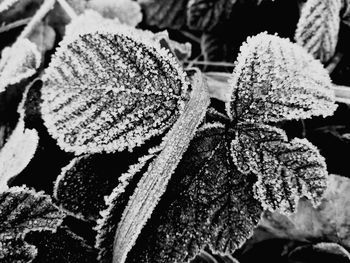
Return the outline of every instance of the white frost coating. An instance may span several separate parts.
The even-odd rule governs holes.
[[[340,27],[341,19],[342,0],[310,0],[305,3],[302,9],[300,18],[297,27],[295,35],[295,39],[298,44],[303,47],[316,58],[321,60],[322,62],[326,62],[334,55],[338,41],[338,36]]]
[[[20,0],[2,0],[4,1],[0,2],[0,13],[5,11],[11,8],[15,3],[19,1]]]
[[[27,78],[35,74],[36,70],[40,65],[41,61],[41,56],[38,50],[36,45],[27,39],[19,39],[11,47],[7,47],[3,49],[0,62],[0,92],[4,92],[8,85],[14,84],[19,82],[23,79]]]
[[[100,13],[103,17],[113,19],[117,18],[121,23],[124,23],[130,26],[135,26],[142,21],[142,15],[141,8],[138,2],[130,0],[92,0],[88,2],[88,7]]]
[[[139,182],[124,211],[115,234],[113,253],[113,263],[124,263],[129,252],[135,243],[139,234],[151,215],[159,200],[165,191],[168,183],[183,154],[186,150],[195,133],[196,129],[204,117],[206,109],[210,102],[206,84],[201,75],[197,73],[190,100],[188,103],[184,112],[179,118],[172,128],[164,138],[162,142],[163,150],[149,166],[148,169]]]
[[[114,28],[107,18],[106,27],[91,27],[94,33],[73,33],[63,40],[43,78],[44,86],[42,93],[43,103],[41,107],[44,121],[50,134],[58,141],[58,145],[63,149],[77,154],[101,152],[102,151],[111,152],[131,149],[141,144],[146,140],[165,131],[175,119],[183,110],[184,104],[188,97],[188,83],[186,75],[176,59],[151,38],[152,34],[123,25]],[[145,122],[143,114],[153,118],[152,124],[134,126],[135,122]],[[140,100],[132,111],[122,118],[123,113],[132,107],[133,100]],[[170,108],[166,110],[156,111],[158,106]],[[132,58],[125,58],[125,54],[134,54]],[[111,123],[115,123],[113,127],[105,128]],[[142,103],[144,108],[137,109]],[[99,15],[90,12],[94,17]],[[137,70],[140,66],[143,70]],[[127,130],[126,134],[122,133]]]
[[[33,157],[36,151],[39,139],[38,132],[34,129],[25,129],[23,120],[20,120],[13,132],[4,146],[0,151],[0,192],[6,190],[8,180],[20,173],[28,164]]]
[[[229,83],[233,89],[231,100],[227,105],[227,112],[231,118],[236,118],[242,122],[275,122],[283,120],[298,119],[303,119],[318,115],[327,116],[332,115],[336,107],[334,100],[334,93],[331,82],[327,72],[319,61],[316,60],[301,47],[277,36],[262,33],[248,39],[241,47],[232,76]]]

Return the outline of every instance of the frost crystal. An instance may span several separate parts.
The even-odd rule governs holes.
[[[153,136],[161,134],[171,127],[183,110],[188,96],[186,76],[177,61],[156,43],[131,27],[121,25],[118,30],[102,29],[95,33],[82,34],[73,41],[65,41],[57,51],[43,78],[44,84],[42,91],[43,102],[42,107],[43,119],[51,135],[56,138],[59,146],[66,151],[75,152],[75,154],[120,151],[133,148],[140,145]]]
[[[274,122],[293,119],[303,119],[318,115],[327,116],[332,114],[336,108],[334,101],[334,95],[331,89],[331,81],[327,72],[320,63],[316,60],[302,48],[286,39],[264,33],[262,33],[254,37],[248,38],[247,42],[242,45],[230,83],[233,89],[231,101],[227,106],[227,112],[230,116],[238,121],[253,122]]]
[[[3,49],[1,56],[0,65],[0,93],[4,91],[8,85],[16,84],[22,80],[31,76],[36,73],[36,69],[40,66],[41,60],[41,56],[35,44],[31,42],[27,39],[20,39],[15,42],[11,47],[7,47]]]
[[[321,60],[323,62],[327,62],[334,54],[337,46],[339,29],[340,29],[342,4],[343,0],[308,0],[305,4],[302,9],[295,36],[295,39],[298,44],[303,47],[316,58]]]
[[[1,262],[14,262],[10,260],[16,260],[15,262],[28,262],[27,259],[33,259],[36,253],[36,249],[22,241],[23,239],[28,232],[35,231],[41,231],[46,230],[51,231],[55,231],[57,227],[61,224],[65,215],[57,209],[57,207],[53,205],[49,196],[45,195],[41,192],[37,193],[24,187],[13,187],[4,192],[0,193],[0,209],[1,213],[0,224],[0,248],[0,256]]]
[[[88,7],[100,13],[103,17],[112,19],[117,18],[121,22],[131,26],[135,26],[142,21],[142,16],[141,9],[140,5],[136,2],[131,0],[92,0],[88,2]]]

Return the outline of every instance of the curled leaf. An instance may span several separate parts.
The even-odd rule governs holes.
[[[341,12],[343,0],[310,0],[306,2],[301,11],[301,15],[298,23],[295,35],[295,39],[298,44],[303,47],[316,58],[321,60],[322,62],[326,62],[334,55],[338,41],[338,37],[341,20]]]
[[[4,92],[8,85],[15,84],[35,74],[36,70],[40,65],[41,61],[41,56],[35,44],[31,42],[27,39],[20,39],[15,42],[11,47],[6,47],[2,52],[0,63],[0,92]]]
[[[205,31],[209,31],[213,30],[216,26],[229,18],[231,14],[232,7],[238,0],[189,0],[187,8],[187,13],[188,19],[187,23],[190,28],[197,30]]]
[[[145,17],[144,18],[147,24],[156,26],[159,28],[167,28],[178,29],[186,25],[186,12],[187,0],[138,0],[144,12]]]
[[[273,127],[264,125],[251,126],[245,125],[238,127],[237,137],[231,143],[231,150],[234,163],[241,172],[246,173],[252,172],[257,175],[258,180],[254,187],[255,194],[256,198],[260,200],[265,210],[278,210],[283,213],[293,213],[299,199],[304,196],[308,197],[314,205],[318,205],[326,188],[326,183],[327,173],[325,160],[314,146],[305,139],[294,139],[288,143],[287,137],[283,131]]]
[[[334,101],[334,93],[331,88],[331,81],[326,70],[323,67],[320,62],[316,60],[302,48],[286,39],[264,33],[262,33],[254,37],[248,38],[247,42],[242,45],[230,83],[233,89],[231,101],[228,105],[227,110],[228,114],[237,121],[254,122],[275,122],[283,120],[298,119],[303,119],[318,115],[327,116],[332,114],[336,108]]]
[[[36,151],[38,144],[39,139],[37,131],[34,129],[24,129],[24,122],[21,118],[16,127],[7,141],[3,148],[0,149],[0,192],[6,189],[8,180],[12,178],[21,172],[28,164],[33,157]]]
[[[174,175],[170,181],[167,190],[137,240],[135,246],[131,249],[126,262],[150,262],[154,263],[167,262],[188,262],[207,246],[213,251],[222,254],[228,254],[240,246],[251,234],[260,217],[261,208],[258,200],[254,199],[252,189],[254,182],[254,178],[238,172],[230,160],[230,142],[235,135],[231,131],[227,132],[223,124],[213,123],[201,127],[191,142],[189,147],[175,171]]]
[[[131,26],[135,26],[142,21],[142,16],[140,4],[136,2],[131,0],[92,0],[88,2],[88,7],[100,13],[103,17],[113,19],[117,18],[121,22]]]
[[[56,53],[44,77],[44,87],[42,91],[42,110],[43,118],[50,134],[55,138],[62,149],[76,154],[121,151],[125,149],[131,149],[142,144],[153,136],[161,134],[171,127],[183,110],[185,102],[188,96],[186,75],[172,56],[153,41],[129,27],[119,26],[118,31],[108,32],[101,32],[81,35],[74,41],[63,44]]]

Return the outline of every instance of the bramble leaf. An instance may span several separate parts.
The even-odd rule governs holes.
[[[259,201],[254,199],[252,189],[254,182],[254,177],[245,175],[237,171],[230,159],[230,143],[234,136],[232,130],[228,132],[224,125],[217,123],[206,125],[198,130],[197,134],[190,144],[169,184],[166,192],[148,222],[143,229],[135,245],[130,252],[126,262],[187,262],[208,245],[212,250],[222,253],[230,253],[240,246],[250,235],[260,217],[261,209]]]
[[[338,36],[340,27],[342,4],[343,0],[308,0],[303,7],[301,11],[301,15],[298,23],[295,35],[295,39],[298,44],[303,47],[316,58],[321,60],[322,62],[326,62],[334,55],[338,41]]]
[[[40,65],[41,61],[41,56],[35,44],[31,42],[27,39],[20,39],[15,42],[11,47],[7,47],[3,49],[1,56],[0,65],[0,93],[5,91],[5,90],[8,85],[15,84],[35,74],[36,70]]]
[[[192,29],[204,31],[209,31],[213,30],[216,26],[226,20],[230,17],[233,5],[238,1],[236,0],[189,0],[187,7],[187,16],[188,18],[187,22],[188,26]]]
[[[230,83],[233,89],[231,100],[227,108],[227,113],[238,122],[242,121],[247,122],[274,122],[293,119],[303,119],[318,115],[327,116],[331,115],[336,108],[334,101],[334,93],[331,88],[331,81],[327,72],[320,63],[316,60],[302,48],[286,39],[264,33],[258,35],[250,38],[241,46],[241,50],[236,63]]]
[[[178,29],[183,27],[186,23],[186,14],[187,0],[138,0],[144,12],[144,18],[146,23],[150,25],[156,26],[159,28],[167,28]]]
[[[25,187],[12,187],[0,194],[0,247],[5,248],[0,250],[0,259],[3,257],[4,262],[12,262],[13,259],[19,260],[19,262],[30,262],[36,253],[36,249],[22,241],[27,233],[33,231],[41,231],[46,230],[51,231],[55,231],[62,221],[65,216],[63,212],[59,211],[57,207],[53,205],[49,196],[45,195],[41,192],[36,192]]]
[[[246,173],[253,173],[257,175],[258,180],[254,188],[256,198],[260,200],[265,210],[278,210],[283,213],[291,213],[295,211],[296,205],[300,197],[307,196],[315,206],[319,204],[326,186],[327,173],[325,160],[314,146],[305,139],[294,139],[288,143],[287,137],[282,130],[266,125],[239,125],[237,128],[236,137],[231,144],[231,150],[234,163],[241,172]]]
[[[0,261],[3,263],[14,263],[12,262],[21,263],[28,263],[33,261],[37,254],[37,250],[35,246],[29,244],[20,239],[9,239],[5,240],[0,240]]]
[[[126,26],[121,26],[113,32],[103,30],[96,33],[84,34],[78,37],[72,42],[68,41],[63,44],[56,53],[44,77],[44,87],[42,91],[42,110],[43,118],[50,134],[55,138],[62,149],[76,154],[121,151],[125,149],[131,149],[142,144],[153,136],[161,134],[171,127],[183,110],[186,101],[188,97],[186,76],[177,61],[156,43],[134,29]]]
[[[135,26],[142,21],[142,16],[141,9],[140,5],[136,2],[131,0],[92,0],[88,2],[87,7],[92,9],[100,13],[103,17],[113,19],[117,18],[121,22],[131,26]]]

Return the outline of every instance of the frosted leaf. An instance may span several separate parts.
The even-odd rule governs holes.
[[[169,184],[166,192],[159,203],[152,216],[142,231],[135,245],[130,252],[126,262],[160,263],[177,262],[187,262],[208,245],[212,250],[221,254],[233,252],[237,248],[251,235],[252,230],[259,220],[262,211],[259,202],[254,199],[252,189],[254,182],[254,178],[241,174],[230,161],[230,142],[234,134],[231,129],[228,133],[222,124],[212,123],[200,128],[177,168]]]
[[[233,5],[238,1],[236,0],[189,0],[187,8],[187,14],[188,18],[187,23],[190,28],[197,30],[205,31],[209,31],[213,30],[216,26],[226,20],[230,17]]]
[[[88,7],[100,13],[103,17],[112,19],[117,18],[121,22],[131,26],[135,26],[142,21],[142,16],[140,4],[136,2],[131,0],[92,0],[88,2]]]
[[[143,227],[151,216],[155,208],[165,192],[169,181],[172,177],[175,170],[195,134],[197,128],[204,118],[206,113],[206,110],[210,102],[208,92],[207,84],[200,71],[196,69],[196,72],[191,79],[191,95],[184,111],[169,131],[164,137],[160,146],[162,150],[148,167],[146,171],[138,183],[136,188],[129,200],[118,225],[115,235],[113,250],[113,262],[125,262],[128,254],[135,242]]]
[[[303,196],[308,197],[315,206],[319,203],[326,187],[327,170],[325,161],[316,148],[305,139],[293,139],[289,143],[286,136],[282,130],[270,126],[262,125],[242,125],[237,127],[237,132],[236,137],[231,144],[231,150],[233,161],[239,170],[244,173],[252,173],[257,175],[258,180],[254,187],[255,195],[262,203],[265,210],[278,210],[283,213],[287,213],[294,212],[298,200]]]
[[[340,15],[343,0],[308,0],[303,7],[301,11],[301,15],[298,23],[295,35],[295,39],[298,44],[303,47],[316,58],[321,60],[322,62],[326,62],[334,55],[338,41],[338,37],[341,19]]]
[[[38,145],[39,137],[37,131],[34,129],[24,129],[24,121],[20,119],[16,127],[7,141],[3,148],[0,149],[0,192],[6,189],[8,180],[19,174],[22,170],[26,167],[33,157],[36,151]]]
[[[0,2],[0,13],[5,11],[9,9],[20,0],[4,0]]]
[[[262,33],[254,37],[248,38],[247,42],[242,45],[230,83],[233,90],[231,101],[227,106],[227,111],[232,117],[238,121],[253,122],[275,122],[283,120],[298,119],[303,119],[318,115],[327,116],[331,115],[336,108],[334,101],[334,94],[331,88],[331,81],[328,74],[319,61],[317,61],[301,47],[292,43],[288,40],[264,33]]]
[[[45,195],[41,192],[36,193],[35,191],[22,187],[10,187],[7,191],[0,193],[0,212],[1,210],[0,219],[0,240],[11,239],[22,237],[27,233],[31,231],[39,231],[46,230],[55,231],[56,229],[61,223],[65,215],[54,205],[53,205],[49,196]]]
[[[31,76],[36,73],[36,69],[40,66],[41,60],[41,56],[35,44],[31,42],[27,39],[20,39],[15,42],[11,47],[7,47],[3,49],[1,56],[0,65],[0,93],[4,91],[8,85],[16,84],[22,80]]]
[[[7,239],[5,240],[0,240],[0,261],[3,263],[14,263],[12,262],[21,263],[28,263],[33,261],[37,254],[37,250],[34,245],[29,245],[29,244],[20,239]]]
[[[122,214],[124,208],[127,204],[129,198],[141,177],[149,165],[156,155],[156,153],[159,153],[157,149],[153,149],[150,153],[139,159],[138,163],[131,166],[128,171],[119,177],[119,184],[115,187],[110,195],[106,199],[107,208],[103,211],[100,212],[101,217],[97,221],[96,229],[97,233],[95,246],[98,250],[98,261],[101,263],[108,263],[112,261],[114,236],[117,228],[117,224]]]
[[[71,42],[65,42],[58,50],[44,76],[44,86],[42,90],[42,112],[44,121],[50,134],[55,138],[62,149],[76,154],[121,151],[125,149],[131,149],[142,144],[153,136],[161,134],[171,127],[183,110],[188,97],[186,76],[177,61],[156,43],[134,29],[126,26],[120,26],[117,31],[110,32],[101,30],[95,33],[81,35]]]
[[[85,240],[71,231],[65,227],[59,227],[55,233],[47,231],[37,232],[33,232],[29,233],[26,237],[27,242],[36,246],[38,251],[37,255],[33,262],[34,263],[92,263],[96,262],[96,251],[90,246],[89,246]]]
[[[35,247],[29,245],[21,241],[27,233],[33,231],[42,231],[44,230],[55,231],[57,227],[61,224],[64,217],[64,214],[53,205],[49,196],[45,195],[41,192],[36,192],[23,187],[11,187],[7,191],[0,193],[0,247],[4,247],[0,251],[0,256],[1,262],[15,262],[10,260],[18,259],[21,262],[31,262],[36,253]]]
[[[139,0],[136,2],[140,3],[144,13],[144,19],[147,24],[155,26],[159,28],[167,28],[178,29],[186,25],[186,9],[188,0]]]

